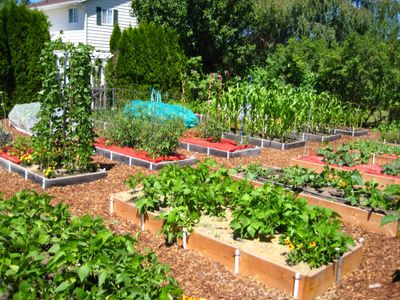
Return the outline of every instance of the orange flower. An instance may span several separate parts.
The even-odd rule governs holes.
[[[341,184],[343,188],[347,186],[347,184],[344,180]]]
[[[314,241],[312,242],[310,242],[309,245],[311,247],[316,247],[316,242]]]

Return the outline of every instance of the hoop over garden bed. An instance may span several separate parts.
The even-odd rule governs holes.
[[[382,174],[381,172],[382,168],[377,165],[358,165],[350,167],[345,166],[341,167],[334,165],[329,165],[329,167],[334,169],[347,171],[358,170],[361,174],[364,183],[365,182],[370,181],[374,179],[383,187],[394,184],[400,184],[400,177],[396,176]],[[293,158],[292,161],[292,165],[297,165],[301,167],[313,169],[317,172],[321,172],[326,164],[326,163],[322,161],[323,157],[315,155],[308,155],[308,156]]]
[[[243,137],[244,140],[248,140],[251,144],[257,146],[261,148],[271,148],[281,150],[286,150],[290,149],[299,148],[305,146],[305,141],[301,140],[292,142],[286,142],[286,143],[273,140],[270,140],[256,137],[244,136]],[[241,139],[241,136],[239,134],[231,133],[224,133],[224,137],[231,139]]]
[[[90,173],[81,174],[66,176],[55,178],[47,178],[34,167],[27,167],[21,166],[18,158],[4,153],[2,153],[0,159],[0,166],[5,169],[11,172],[17,173],[23,177],[27,180],[29,179],[41,185],[42,189],[48,188],[54,186],[64,186],[68,185],[79,184],[94,181],[106,177],[107,174],[105,170],[102,170]]]
[[[203,234],[195,231],[190,234],[189,238],[181,241],[184,248],[191,249],[199,252],[205,256],[221,263],[236,273],[240,273],[249,276],[254,277],[270,287],[277,288],[289,294],[298,299],[312,299],[326,291],[330,286],[339,280],[345,275],[355,270],[361,262],[362,254],[362,246],[358,245],[348,252],[343,255],[339,263],[335,262],[312,271],[303,273],[292,267],[275,262],[272,260],[240,249],[228,243],[222,241],[206,234]],[[130,192],[122,192],[120,193],[112,194],[110,198],[110,212],[141,226],[142,230],[148,229],[153,233],[158,233],[162,226],[162,221],[157,219],[157,215],[149,212],[145,215],[139,215],[138,211],[134,203],[129,203],[132,196]]]
[[[95,144],[96,150],[96,154],[103,156],[111,160],[116,160],[121,162],[130,166],[134,165],[147,168],[151,170],[157,170],[168,165],[177,164],[181,166],[186,165],[191,165],[196,164],[197,160],[194,156],[188,157],[181,154],[174,154],[166,157],[162,157],[152,158],[146,151],[140,150],[136,150],[130,147],[123,147],[111,145],[110,147],[105,144],[105,139],[96,139]]]
[[[220,142],[212,142],[205,139],[198,138],[194,137],[186,137],[180,139],[180,147],[188,151],[192,151],[201,153],[205,153],[208,155],[212,155],[220,157],[224,157],[229,159],[238,157],[259,155],[261,153],[261,149],[258,147],[254,147],[251,145],[243,144],[245,145],[239,145],[234,141],[227,139],[222,138]]]

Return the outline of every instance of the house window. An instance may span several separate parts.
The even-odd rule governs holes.
[[[104,24],[108,25],[113,24],[113,10],[111,9],[103,9],[102,12],[102,24]]]
[[[72,8],[70,9],[69,10],[69,23],[77,23],[78,21],[78,13],[77,8]]]

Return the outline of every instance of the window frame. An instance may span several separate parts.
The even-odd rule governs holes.
[[[112,9],[104,9],[102,8],[101,20],[101,24],[104,25],[113,25],[114,21],[113,19],[114,15],[114,10]]]
[[[69,24],[77,24],[78,22],[78,11],[77,7],[72,7],[74,8],[71,8],[67,11],[69,12],[68,17]]]

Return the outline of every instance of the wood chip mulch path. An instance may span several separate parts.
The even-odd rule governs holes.
[[[179,283],[185,294],[189,296],[203,297],[207,299],[290,299],[289,295],[267,287],[258,281],[242,275],[235,275],[225,267],[192,251],[184,251],[176,246],[166,247],[162,239],[148,232],[143,232],[140,237],[139,248],[143,249],[147,248],[155,251],[162,262],[171,265],[171,274]],[[355,226],[343,225],[343,230],[357,239],[364,238],[364,253],[362,262],[359,268],[343,280],[339,286],[333,286],[323,295],[318,299],[400,299],[400,281],[394,282],[392,276],[398,269],[400,273],[400,238],[391,238],[381,235],[368,232]],[[149,174],[151,172],[141,168],[128,166],[96,156],[95,162],[107,165],[109,169],[107,177],[94,182],[64,187],[53,187],[45,191],[54,197],[53,204],[64,202],[69,205],[72,214],[79,215],[89,214],[103,217],[107,225],[113,232],[135,234],[140,229],[133,224],[109,214],[109,194],[126,190],[123,182],[129,175],[139,171]],[[299,155],[303,155],[304,148],[284,151],[262,149],[262,155],[255,157],[231,160],[216,158],[220,164],[230,167],[254,162],[281,167],[290,165],[290,159]],[[0,191],[6,199],[16,192],[25,189],[31,189],[42,192],[39,186],[30,181],[26,181],[17,174],[0,169]],[[315,150],[321,144],[315,143],[309,143],[307,151]],[[351,139],[347,137],[333,143],[335,145]],[[198,159],[202,160],[207,156],[195,153]]]

